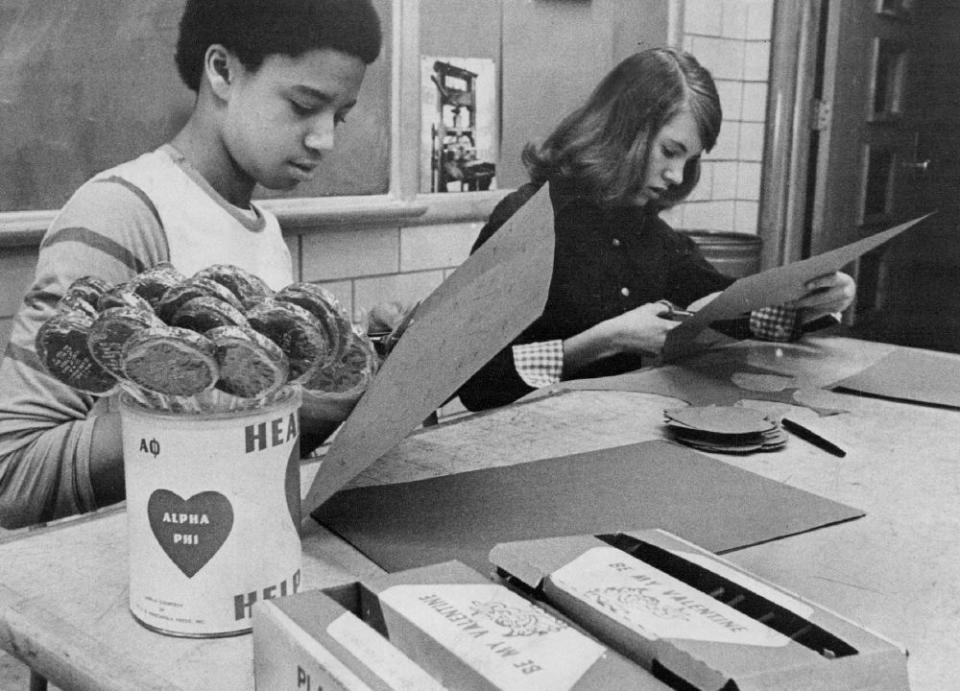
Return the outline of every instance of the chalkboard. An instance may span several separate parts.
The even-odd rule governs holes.
[[[0,0],[0,212],[59,208],[79,185],[96,173],[166,142],[187,121],[194,95],[180,82],[174,62],[175,43],[184,0]],[[385,32],[381,57],[368,69],[358,104],[338,131],[337,149],[325,159],[322,173],[310,182],[282,195],[297,197],[386,193],[389,184],[391,69],[391,0],[374,0]],[[258,197],[282,196],[258,189]]]

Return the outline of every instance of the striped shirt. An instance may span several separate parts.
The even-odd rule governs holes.
[[[170,261],[185,275],[214,263],[235,264],[257,274],[273,287],[282,287],[292,281],[291,258],[275,216],[258,208],[252,217],[226,202],[170,145],[99,174],[80,187],[58,214],[41,242],[35,277],[14,320],[5,356],[0,364],[0,525],[13,528],[96,508],[90,478],[90,451],[95,418],[108,401],[76,392],[47,374],[33,346],[38,328],[55,313],[58,300],[72,281],[91,274],[115,285],[160,262]]]

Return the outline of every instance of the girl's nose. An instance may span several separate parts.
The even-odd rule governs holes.
[[[673,163],[667,166],[663,173],[664,178],[669,184],[676,185],[682,184],[684,172],[684,164],[682,163]]]

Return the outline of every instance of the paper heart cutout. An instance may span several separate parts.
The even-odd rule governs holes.
[[[234,514],[230,501],[223,494],[213,491],[201,492],[185,500],[174,492],[164,489],[157,489],[150,495],[147,508],[149,521],[153,533],[164,552],[188,578],[192,578],[221,548],[232,529]]]

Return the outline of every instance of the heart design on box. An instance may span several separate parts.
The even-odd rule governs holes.
[[[213,491],[200,492],[185,500],[174,492],[164,489],[153,491],[148,501],[147,512],[152,531],[162,549],[183,573],[190,578],[203,568],[222,546],[232,529],[234,514],[231,503],[223,494]]]

